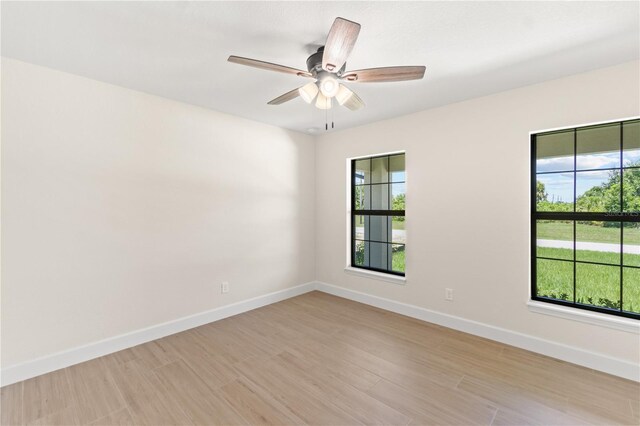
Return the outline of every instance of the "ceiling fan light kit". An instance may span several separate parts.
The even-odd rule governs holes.
[[[365,105],[360,97],[340,82],[344,81],[360,83],[375,82],[391,82],[423,79],[425,71],[425,66],[402,66],[375,68],[352,71],[346,71],[346,61],[354,46],[361,28],[360,24],[338,17],[334,22],[329,32],[325,45],[319,49],[307,59],[307,71],[268,62],[231,55],[227,61],[243,65],[290,74],[305,78],[313,78],[314,80],[297,89],[292,90],[268,102],[269,105],[278,105],[298,97],[310,104],[315,100],[315,107],[325,110],[332,108],[334,97],[338,105],[343,106],[353,111],[360,109]]]

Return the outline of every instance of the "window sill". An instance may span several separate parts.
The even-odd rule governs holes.
[[[402,285],[406,284],[406,277],[398,276],[357,268],[348,266],[343,270],[349,274],[378,280]]]
[[[535,301],[527,301],[528,309],[532,312],[549,315],[571,320],[614,329],[636,334],[640,334],[640,321],[632,319],[611,316],[595,312],[585,311],[575,308],[573,308]]]

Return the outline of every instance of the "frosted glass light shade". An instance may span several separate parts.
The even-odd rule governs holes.
[[[331,98],[325,97],[322,93],[318,93],[315,106],[320,109],[330,109],[332,106],[332,102]]]
[[[300,97],[307,103],[311,103],[317,94],[319,90],[315,82],[311,82],[303,86],[298,89]]]
[[[353,94],[353,92],[345,86],[341,84],[340,85],[339,89],[335,97],[339,105],[341,105],[341,106],[351,98]]]

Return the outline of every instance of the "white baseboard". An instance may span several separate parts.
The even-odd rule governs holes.
[[[316,282],[316,290],[369,305],[400,314],[482,337],[541,354],[631,380],[640,382],[640,365],[635,363],[551,341],[490,325],[391,300],[367,294],[321,282]]]
[[[640,381],[640,365],[611,357],[494,326],[367,294],[321,282],[312,282],[214,309],[100,341],[4,368],[0,371],[1,387],[102,356],[183,331],[316,290],[443,326],[500,342],[635,381]]]
[[[8,385],[115,352],[170,335],[232,316],[309,292],[315,290],[315,282],[310,282],[298,286],[278,291],[214,309],[160,324],[53,354],[19,364],[3,368],[0,373],[1,386]]]

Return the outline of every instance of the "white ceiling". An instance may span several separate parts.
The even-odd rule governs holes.
[[[1,2],[2,55],[290,129],[305,131],[313,127],[324,133],[325,113],[297,99],[279,106],[268,106],[267,101],[308,81],[299,77],[240,66],[226,61],[230,53],[304,69],[307,56],[321,46],[335,17],[339,16],[358,22],[363,26],[346,69],[399,65],[427,65],[425,80],[407,82],[350,84],[368,106],[355,113],[344,108],[332,109],[337,130],[555,78],[637,59],[640,55],[640,2],[81,2]]]

